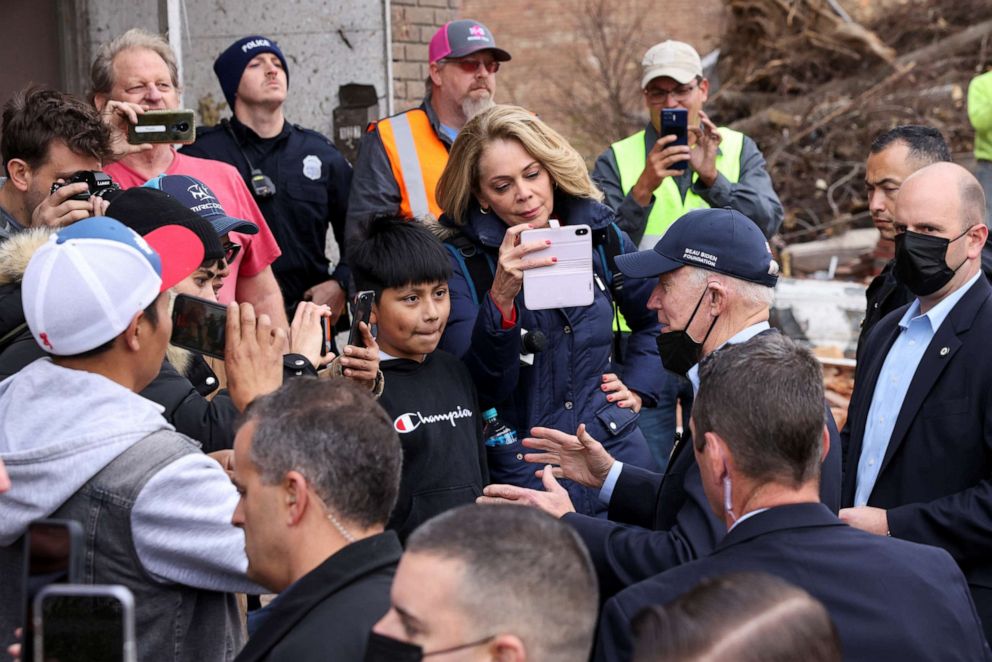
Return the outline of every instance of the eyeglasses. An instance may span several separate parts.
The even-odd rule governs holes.
[[[242,247],[238,244],[231,242],[227,242],[222,245],[225,252],[225,259],[228,264],[231,264],[239,253]]]
[[[473,74],[477,72],[480,66],[485,68],[487,72],[493,74],[499,71],[500,66],[500,62],[494,60],[489,62],[485,62],[481,60],[473,59],[446,59],[441,61],[446,64],[451,64],[459,66],[463,72]]]
[[[690,96],[692,92],[698,88],[698,85],[685,85],[669,90],[654,88],[645,89],[643,94],[652,102],[664,102],[670,96],[676,101],[684,101]]]

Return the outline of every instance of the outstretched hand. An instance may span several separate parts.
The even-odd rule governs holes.
[[[567,491],[561,486],[548,466],[542,473],[542,480],[545,491],[534,490],[511,485],[499,484],[494,484],[484,487],[483,496],[476,498],[476,503],[486,505],[508,504],[529,506],[537,508],[557,518],[575,510]]]
[[[541,451],[541,453],[529,453],[524,456],[525,461],[540,464],[556,465],[553,469],[555,476],[569,479],[589,488],[600,488],[605,481],[610,469],[615,461],[601,444],[587,433],[585,424],[580,424],[576,435],[570,435],[553,429],[537,427],[530,430],[533,436],[524,439],[522,443],[525,447]],[[544,470],[536,472],[543,477]]]

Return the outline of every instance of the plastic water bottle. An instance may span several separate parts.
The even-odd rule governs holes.
[[[483,413],[484,424],[483,433],[486,446],[495,447],[509,445],[515,443],[517,440],[516,432],[500,419],[495,408],[490,408]]]

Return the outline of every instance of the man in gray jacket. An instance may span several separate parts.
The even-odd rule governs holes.
[[[21,540],[31,520],[48,517],[77,520],[85,529],[83,582],[125,585],[135,595],[138,657],[144,660],[232,660],[244,640],[233,591],[262,592],[245,577],[244,534],[229,523],[239,497],[222,466],[164,421],[161,407],[137,395],[159,372],[172,329],[168,289],[194,271],[203,260],[203,244],[187,227],[165,226],[142,237],[111,218],[94,216],[62,229],[33,254],[25,272],[22,289],[26,321],[36,341],[49,353],[0,384],[0,458],[7,466],[14,486],[0,498],[0,584],[10,591],[0,605],[0,636],[6,638],[19,623]],[[265,379],[270,371],[281,372],[282,329],[274,331],[265,315],[256,322],[250,306],[228,307],[227,352],[233,360],[253,360],[256,367],[246,379]]]

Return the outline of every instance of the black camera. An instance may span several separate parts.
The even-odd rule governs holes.
[[[78,183],[86,183],[89,188],[88,192],[80,193],[69,198],[71,200],[88,201],[91,196],[96,196],[103,197],[107,192],[120,190],[120,186],[113,181],[110,176],[101,171],[91,171],[83,170],[76,172],[65,178],[64,183],[54,182],[51,188],[51,194],[63,186]]]

